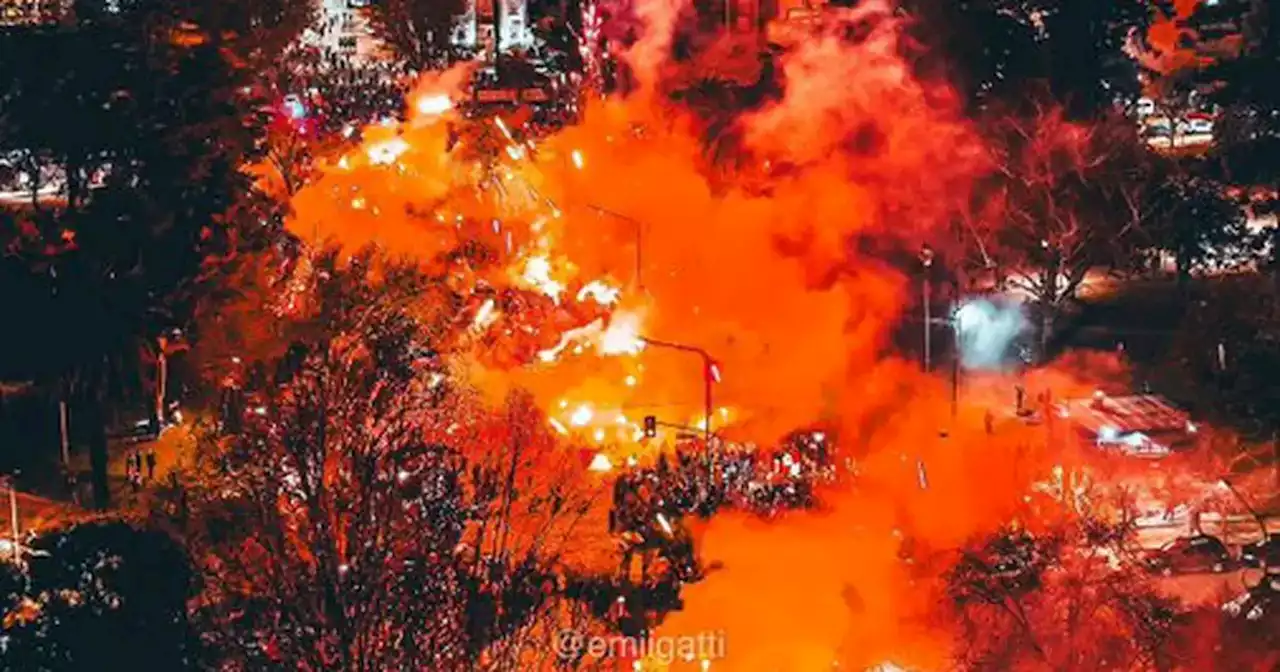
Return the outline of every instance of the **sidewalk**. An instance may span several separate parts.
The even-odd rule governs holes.
[[[182,423],[166,428],[157,440],[129,445],[113,445],[109,453],[108,473],[113,501],[118,505],[135,502],[139,494],[158,483],[163,483],[172,471],[181,467],[194,449],[196,437],[193,431],[195,421],[188,419]],[[136,453],[143,455],[142,472],[143,478],[141,490],[135,493],[127,478],[127,458]],[[155,451],[156,465],[153,477],[149,479],[145,458],[149,451]]]
[[[195,418],[186,418],[183,423],[167,427],[156,440],[132,443],[116,440],[110,442],[108,448],[108,478],[113,508],[131,505],[136,502],[136,495],[127,478],[127,458],[135,452],[140,452],[144,456],[142,492],[154,484],[168,478],[169,473],[180,466],[193,449],[196,438],[193,430],[196,424]],[[78,477],[80,504],[85,507],[92,507],[91,469],[87,452],[81,451],[72,456],[72,465]],[[154,450],[156,457],[156,466],[153,480],[148,480],[145,457],[148,450]]]

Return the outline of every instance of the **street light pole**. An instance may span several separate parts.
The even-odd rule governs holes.
[[[714,360],[707,351],[699,347],[645,338],[641,338],[642,342],[648,345],[698,354],[702,358],[703,368],[705,422],[704,423],[704,443],[709,449],[712,433],[711,419],[713,412],[713,384],[719,382],[720,377],[719,370]]]
[[[7,476],[2,480],[8,489],[11,522],[12,556],[15,563],[20,560],[20,534],[16,492],[16,483],[13,476]]]
[[[592,204],[587,204],[587,208],[599,214],[610,216],[631,224],[634,228],[635,247],[634,254],[634,270],[636,286],[640,290],[644,290],[643,275],[643,235],[644,223],[638,219]]]
[[[1245,508],[1261,529],[1264,541],[1268,535],[1268,531],[1264,519],[1245,497],[1241,495],[1230,481],[1225,476],[1219,478],[1219,484],[1229,491]],[[1228,528],[1227,527],[1228,522],[1224,516],[1222,526],[1224,541],[1227,535]]]
[[[924,347],[923,366],[925,372],[931,371],[931,328],[932,324],[931,307],[931,287],[930,272],[935,252],[927,245],[923,245],[919,256],[922,266],[922,287],[924,320],[923,321],[923,343]]]
[[[954,344],[952,357],[951,378],[951,415],[953,421],[958,417],[958,405],[961,349],[961,344],[962,334],[959,320],[953,317],[952,322],[954,338]]]

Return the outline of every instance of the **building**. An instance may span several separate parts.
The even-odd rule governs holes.
[[[331,53],[342,55],[357,60],[371,60],[379,58],[383,52],[382,47],[373,35],[363,12],[370,0],[319,0],[319,10],[317,14],[317,24],[307,37],[308,41]]]
[[[29,26],[35,26],[59,22],[69,15],[71,1],[67,0],[0,0],[0,27]]]
[[[499,50],[503,52],[514,50],[526,50],[533,46],[534,38],[528,15],[527,0],[467,0],[464,11],[456,19],[452,41],[455,47],[478,53],[492,53],[494,45],[495,22],[494,17],[495,7],[501,14],[501,25]]]

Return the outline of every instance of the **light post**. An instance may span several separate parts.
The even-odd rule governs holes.
[[[11,539],[12,545],[11,550],[14,562],[20,561],[20,534],[17,502],[16,483],[13,475],[3,477],[3,482],[8,490],[10,510],[11,526]]]
[[[712,434],[711,419],[713,412],[713,384],[720,382],[721,377],[718,365],[708,352],[699,347],[645,338],[641,338],[642,342],[648,345],[698,354],[702,358],[703,366],[704,398],[705,419],[704,424],[704,440],[708,450],[710,447],[710,441]]]
[[[978,321],[982,319],[981,308],[971,303],[967,303],[957,307],[950,318],[931,318],[926,323],[926,344],[929,344],[928,330],[935,325],[944,326],[952,330],[954,341],[953,346],[954,350],[951,363],[950,388],[951,413],[953,420],[958,414],[958,403],[963,334]]]
[[[634,269],[636,286],[638,290],[643,290],[644,286],[642,273],[643,265],[643,235],[644,223],[638,219],[592,204],[587,204],[586,207],[598,214],[613,217],[630,224],[634,227],[635,241]]]
[[[1219,478],[1218,485],[1227,490],[1244,506],[1246,510],[1254,519],[1261,529],[1264,540],[1268,537],[1268,531],[1265,522],[1260,514],[1253,507],[1247,499],[1242,496],[1225,476]],[[1222,524],[1224,543],[1226,540],[1228,529],[1228,521],[1224,515]]]
[[[931,247],[926,244],[921,249],[919,256],[922,267],[923,326],[923,367],[925,372],[931,371],[931,329],[932,325],[931,306],[931,282],[930,273],[935,254]]]

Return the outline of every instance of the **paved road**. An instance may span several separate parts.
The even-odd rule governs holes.
[[[24,532],[30,530],[38,530],[50,522],[57,519],[72,509],[68,504],[26,493],[17,492],[17,505],[20,530]],[[5,490],[1,496],[4,508],[4,523],[2,531],[5,537],[10,534],[9,494]]]

